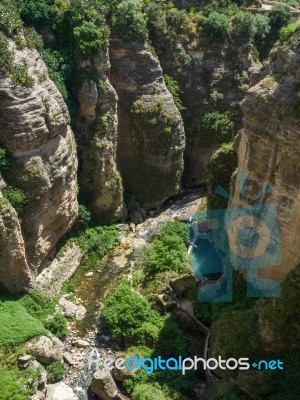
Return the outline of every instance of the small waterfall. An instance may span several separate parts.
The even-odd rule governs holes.
[[[77,395],[80,400],[89,400],[88,393],[88,389],[91,383],[93,374],[99,367],[101,357],[98,350],[95,348],[93,348],[90,353],[85,367],[79,374],[77,379],[74,384],[74,391]]]

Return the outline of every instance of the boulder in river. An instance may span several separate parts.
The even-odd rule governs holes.
[[[47,386],[46,399],[47,400],[78,400],[78,399],[77,395],[73,392],[72,388],[62,382],[58,382],[60,383],[52,384]]]
[[[61,361],[63,358],[63,344],[57,337],[53,336],[50,338],[45,336],[41,336],[36,340],[32,341],[27,344],[28,349],[31,354],[41,363],[45,365],[48,365],[55,361]]]
[[[111,400],[115,399],[118,394],[118,389],[113,379],[111,372],[105,369],[99,369],[94,373],[92,381],[91,388],[92,392],[98,396],[101,400]]]

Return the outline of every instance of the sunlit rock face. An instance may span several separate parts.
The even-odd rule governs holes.
[[[47,68],[37,51],[25,49],[20,51],[16,49],[12,41],[10,45],[14,52],[15,62],[26,65],[30,76],[34,78],[34,88],[27,88],[13,83],[4,71],[0,78],[0,145],[6,149],[12,155],[14,162],[5,176],[8,185],[23,190],[28,201],[17,219],[16,213],[5,202],[1,203],[1,213],[5,215],[1,220],[1,249],[7,249],[0,252],[1,281],[8,288],[14,291],[27,288],[31,277],[34,282],[34,278],[47,260],[49,254],[55,247],[60,238],[70,229],[77,215],[78,210],[76,184],[77,180],[77,164],[76,147],[73,133],[70,127],[69,113],[65,102],[53,82],[49,79]],[[12,246],[11,241],[15,241],[15,251],[8,251]],[[17,283],[11,283],[18,274]]]

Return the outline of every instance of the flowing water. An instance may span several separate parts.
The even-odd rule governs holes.
[[[66,381],[72,385],[80,400],[85,400],[92,399],[88,392],[92,376],[98,365],[100,357],[104,357],[113,353],[119,349],[110,349],[110,337],[104,321],[101,315],[105,300],[111,291],[118,286],[122,279],[130,275],[134,266],[134,253],[146,244],[150,237],[159,231],[162,226],[167,222],[175,219],[188,220],[188,216],[196,212],[200,204],[203,193],[202,189],[183,191],[179,196],[162,207],[156,210],[154,215],[146,220],[141,224],[137,226],[135,232],[131,232],[124,225],[120,226],[121,230],[121,245],[112,251],[110,254],[99,260],[95,268],[93,268],[94,274],[90,277],[85,276],[87,272],[79,268],[73,277],[71,281],[76,288],[76,297],[80,300],[87,310],[85,317],[74,329],[77,336],[88,339],[92,346],[89,351],[85,356],[85,364],[78,369],[72,367]]]

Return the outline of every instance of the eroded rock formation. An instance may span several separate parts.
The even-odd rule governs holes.
[[[118,108],[119,126],[117,157],[118,166],[123,179],[125,190],[132,193],[137,200],[146,208],[150,208],[158,206],[168,198],[178,193],[181,187],[181,177],[183,169],[183,154],[185,143],[184,127],[182,119],[171,94],[168,90],[163,79],[163,73],[158,60],[152,55],[148,46],[137,42],[127,43],[114,36],[111,40],[110,54],[112,67],[111,80],[119,96]]]
[[[259,82],[251,87],[242,106],[244,117],[243,121],[244,127],[237,141],[239,167],[238,172],[247,174],[248,181],[245,199],[251,199],[260,192],[265,184],[272,184],[272,192],[259,201],[259,203],[267,201],[276,204],[280,233],[279,245],[282,253],[282,264],[271,268],[261,268],[260,277],[268,277],[282,281],[288,272],[294,268],[300,261],[299,249],[300,241],[300,179],[299,170],[300,148],[300,91],[300,33],[293,37],[289,43],[274,49],[271,54],[269,63],[255,80]],[[237,181],[233,192],[235,199],[240,200],[240,187]]]
[[[12,155],[14,162],[7,173],[5,179],[10,186],[23,190],[26,197],[26,204],[18,218],[16,213],[6,201],[1,201],[2,224],[0,237],[3,244],[1,248],[0,259],[2,282],[7,288],[18,290],[28,288],[30,274],[33,280],[60,238],[70,229],[77,215],[78,208],[77,201],[76,182],[77,162],[75,140],[69,124],[69,115],[67,107],[53,82],[49,79],[46,66],[36,50],[17,50],[13,42],[9,43],[14,51],[15,62],[26,65],[30,76],[34,78],[34,88],[27,88],[13,83],[9,77],[4,73],[0,76],[0,95],[1,99],[0,108],[0,144]],[[18,271],[15,283],[11,282],[11,271]],[[23,281],[22,275],[26,277]]]

